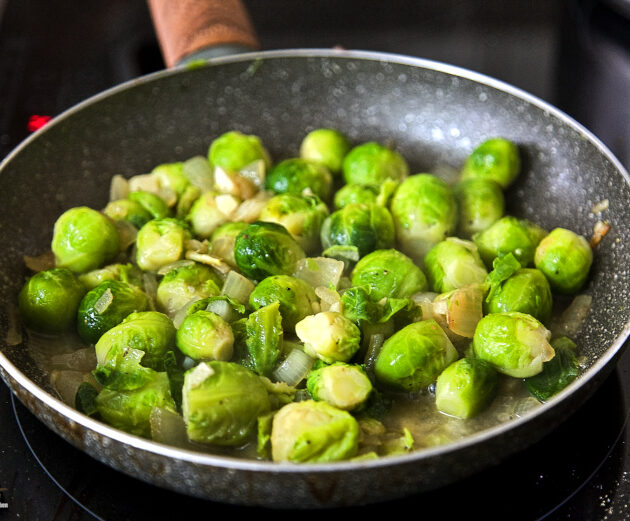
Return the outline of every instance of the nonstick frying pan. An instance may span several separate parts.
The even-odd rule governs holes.
[[[504,460],[509,455],[539,440],[578,407],[612,371],[630,331],[628,300],[630,261],[627,246],[630,235],[630,176],[597,138],[557,109],[520,90],[490,78],[451,66],[416,58],[372,52],[316,49],[254,52],[212,59],[202,66],[173,68],[118,86],[67,111],[22,143],[0,166],[0,287],[3,300],[0,315],[0,375],[20,400],[50,429],[102,463],[157,486],[216,501],[247,505],[286,508],[334,507],[383,501],[439,487]],[[576,339],[584,359],[584,374],[543,406],[500,425],[448,445],[378,460],[329,464],[285,465],[210,455],[168,447],[118,431],[77,412],[60,401],[25,340],[15,342],[16,296],[28,273],[22,257],[39,255],[49,247],[53,223],[65,209],[84,204],[98,209],[106,204],[111,176],[145,173],[157,164],[205,154],[212,139],[229,128],[262,136],[275,160],[296,155],[301,137],[310,129],[327,126],[341,129],[355,142],[371,140],[393,142],[408,160],[412,171],[442,173],[457,169],[475,144],[498,134],[519,143],[525,161],[522,175],[508,193],[508,211],[551,228],[564,225],[589,238],[597,221],[608,220],[611,230],[595,248],[595,260],[585,294],[592,296],[592,308]],[[606,208],[600,215],[593,207]]]

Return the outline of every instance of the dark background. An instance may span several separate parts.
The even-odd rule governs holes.
[[[626,166],[630,163],[629,130],[630,84],[630,26],[624,10],[626,1],[497,0],[385,1],[349,0],[246,0],[263,49],[342,46],[346,48],[389,52],[422,57],[461,66],[506,81],[562,108],[602,139]],[[147,8],[143,0],[0,0],[0,160],[29,134],[28,123],[30,115],[54,115],[113,85],[164,68]],[[629,491],[626,431],[629,362],[623,357],[619,370],[606,382],[596,401],[588,404],[552,436],[552,452],[545,444],[465,484],[423,497],[367,509],[384,515],[401,507],[420,509],[416,514],[445,517],[485,512],[485,517],[511,519],[629,519],[627,495]],[[190,509],[206,505],[184,501],[175,495],[136,485],[132,480],[87,461],[49,433],[38,430],[38,423],[19,404],[14,406],[7,387],[0,382],[0,485],[10,509],[0,509],[0,520],[86,520],[94,519],[75,503],[45,474],[26,444],[19,426],[35,441],[35,452],[57,464],[63,458],[63,485],[92,499],[101,485],[110,496],[93,501],[105,511],[102,501],[129,503],[129,508],[116,511],[114,519],[161,519],[176,514],[177,503]],[[237,510],[212,505],[207,514],[233,515]],[[124,495],[129,489],[140,495],[132,499]],[[553,469],[541,464],[556,459]],[[143,513],[132,506],[137,499]],[[518,486],[528,486],[520,496]]]

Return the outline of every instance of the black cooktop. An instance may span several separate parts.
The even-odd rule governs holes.
[[[251,1],[247,4],[264,48],[325,47],[336,45],[420,56],[467,67],[512,83],[565,109],[601,137],[625,163],[623,128],[606,110],[593,112],[594,95],[605,88],[593,81],[583,87],[570,81],[578,74],[588,74],[588,64],[599,63],[599,82],[607,78],[618,88],[623,71],[602,68],[605,58],[592,49],[597,38],[579,39],[595,13],[599,29],[627,30],[627,21],[592,1],[544,2],[485,0],[474,2],[448,0],[439,3],[394,0],[366,10],[361,0],[304,2],[284,0]],[[399,512],[404,508],[423,518],[539,520],[630,520],[630,443],[626,426],[630,409],[630,352],[593,396],[561,425],[541,441],[497,466],[443,489],[375,505],[330,511],[326,515]],[[52,116],[93,94],[118,83],[164,67],[144,2],[81,0],[0,0],[0,160],[41,120],[34,116]],[[161,520],[196,512],[212,515],[250,513],[251,508],[206,502],[159,489],[119,473],[91,459],[48,430],[0,384],[0,520],[108,521]],[[626,42],[620,42],[615,52],[627,50]],[[580,50],[591,55],[581,61]],[[585,110],[584,96],[589,99],[589,110]]]

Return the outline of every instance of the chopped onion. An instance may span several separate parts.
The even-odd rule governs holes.
[[[419,306],[422,312],[422,318],[426,320],[432,318],[434,311],[433,307],[433,303],[438,294],[431,292],[422,292],[412,295],[411,298],[415,304]]]
[[[341,301],[340,296],[338,292],[334,291],[327,287],[320,286],[320,287],[315,288],[315,294],[319,297],[320,301],[320,307],[321,311],[340,311],[341,305]]]
[[[273,196],[273,193],[266,191],[261,191],[252,198],[246,199],[242,202],[231,216],[231,220],[234,222],[244,222],[251,223],[255,221],[259,218],[260,214],[270,198]]]
[[[233,321],[235,317],[234,309],[230,303],[225,300],[215,300],[208,303],[206,310],[214,313],[221,317],[224,320],[229,323]]]
[[[214,187],[214,178],[212,170],[208,160],[202,156],[195,156],[183,162],[183,168],[184,174],[191,184],[204,192],[211,191]]]
[[[332,286],[338,288],[341,277],[345,266],[343,262],[332,258],[319,257],[313,258],[305,258],[298,260],[293,276],[305,281],[315,288]]]
[[[266,171],[266,166],[264,160],[256,160],[239,170],[239,175],[248,180],[258,189],[262,189],[265,183]]]
[[[175,327],[178,329],[183,321],[186,317],[189,309],[192,305],[201,299],[199,297],[195,297],[187,302],[187,303],[176,311],[171,318]]]
[[[116,201],[127,198],[130,192],[129,183],[126,178],[121,175],[114,175],[111,180],[110,187],[110,201]]]
[[[9,304],[6,309],[7,313],[8,323],[7,331],[5,339],[6,345],[13,346],[21,344],[23,340],[20,324],[19,311],[19,307],[13,304]]]
[[[610,224],[606,221],[598,221],[594,226],[592,235],[590,241],[590,247],[596,247],[603,238],[610,230]]]
[[[459,288],[452,293],[447,300],[448,304],[446,320],[449,328],[452,332],[460,336],[468,338],[472,338],[478,323],[481,319],[483,315],[483,293],[480,287],[475,285],[470,285]]]
[[[130,192],[145,191],[153,193],[159,196],[160,188],[160,183],[158,177],[151,173],[145,174],[139,174],[132,177],[128,180],[128,186]]]
[[[550,327],[554,336],[566,336],[573,339],[579,331],[591,308],[592,298],[590,295],[577,295],[568,307],[561,315]]]
[[[114,299],[113,292],[112,294],[111,288],[107,288],[105,292],[100,296],[94,304],[94,308],[97,313],[101,314],[107,310],[112,303]]]
[[[217,208],[225,217],[229,219],[234,213],[238,208],[240,204],[240,200],[235,195],[229,194],[220,194],[215,197],[215,201]]]
[[[295,386],[303,380],[311,369],[315,359],[299,348],[293,348],[286,358],[275,370],[273,374],[274,378],[278,381],[284,382],[291,386]]]
[[[207,265],[213,268],[223,275],[227,275],[232,271],[232,267],[228,264],[222,259],[206,253],[200,253],[193,251],[187,251],[185,255],[186,259],[193,260],[200,263]]]
[[[134,226],[129,221],[123,220],[115,220],[114,223],[119,235],[119,247],[121,251],[124,251],[136,242],[138,229]]]
[[[168,207],[174,207],[178,200],[178,194],[172,188],[168,187],[160,187],[157,194],[160,198],[164,200]]]
[[[67,353],[53,355],[50,359],[50,368],[53,370],[67,370],[83,372],[88,372],[93,370],[96,366],[96,354],[94,348],[90,347],[80,349]]]
[[[248,304],[250,295],[256,286],[247,278],[236,271],[232,270],[227,275],[221,293],[242,303],[243,304]]]
[[[185,421],[181,415],[169,409],[162,407],[153,407],[150,414],[150,419],[151,437],[153,441],[176,447],[186,447],[189,443],[186,431]]]
[[[38,272],[46,270],[55,267],[55,257],[53,251],[48,251],[36,257],[27,256],[23,256],[24,263],[28,269],[34,272]]]
[[[95,383],[91,374],[92,373],[72,370],[53,370],[50,376],[50,383],[57,392],[62,401],[71,407],[75,407],[76,394],[79,387],[83,382]]]
[[[143,288],[149,299],[153,308],[154,308],[157,300],[157,293],[158,283],[156,274],[151,272],[144,272],[142,276],[143,284]]]

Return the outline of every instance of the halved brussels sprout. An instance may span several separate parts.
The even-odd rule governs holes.
[[[424,260],[424,268],[431,290],[438,293],[448,292],[466,285],[483,283],[488,275],[486,268],[473,242],[451,237],[440,242],[431,248],[427,253]]]
[[[360,347],[361,333],[358,327],[341,313],[333,311],[325,311],[307,317],[296,324],[295,331],[300,340],[304,342],[304,351],[314,358],[318,358],[328,363],[339,361],[346,362],[350,360]]]
[[[18,297],[18,302],[21,318],[26,326],[35,330],[51,333],[61,332],[69,329],[75,322],[77,310],[82,298],[86,294],[86,289],[73,272],[66,268],[52,268],[38,272],[30,277],[21,288]]]
[[[521,165],[519,150],[515,143],[504,138],[491,138],[478,145],[472,152],[467,159],[463,168],[462,175],[462,179],[477,178],[490,179],[496,182],[504,189],[508,188],[515,180],[520,173]]]
[[[194,360],[217,360],[228,361],[232,356],[233,352],[234,336],[230,325],[218,315],[212,312],[204,310],[199,310],[187,315],[177,330],[176,341],[177,346],[182,353]]]
[[[136,243],[137,250],[136,259],[137,264],[143,271],[156,271],[183,258],[185,251],[185,242],[191,238],[190,231],[183,222],[172,218],[152,219],[138,231]]]
[[[311,396],[318,401],[324,401],[339,409],[346,410],[356,410],[366,403],[373,389],[372,384],[364,369],[360,365],[336,362],[332,364],[321,364],[308,373],[306,385]]]
[[[88,207],[75,207],[64,212],[55,222],[51,247],[55,258],[56,267],[65,267],[76,273],[83,273],[100,267],[113,260],[118,253],[120,245],[118,232],[112,220],[101,213]]]
[[[346,136],[338,130],[329,128],[320,128],[309,132],[304,138],[300,146],[300,156],[305,159],[312,160],[323,164],[333,173],[338,173],[341,171],[343,160],[350,149],[350,144]]]
[[[403,156],[395,150],[376,142],[366,142],[352,148],[345,157],[343,163],[343,175],[347,184],[379,185],[388,179],[392,179],[396,181],[401,181],[409,175],[409,167]]]
[[[440,373],[449,365],[458,358],[458,353],[444,331],[435,320],[431,319],[412,323],[395,333],[385,341],[376,359],[374,370],[378,384],[388,389],[406,392],[419,392],[435,382]]]
[[[141,190],[129,192],[128,199],[139,204],[147,211],[151,214],[154,219],[163,219],[171,216],[171,210],[166,201],[160,196],[152,192]]]
[[[449,365],[437,378],[435,391],[436,407],[440,412],[462,419],[473,417],[487,407],[497,394],[499,381],[498,374],[492,366],[483,360],[475,358],[462,358]]]
[[[458,236],[469,240],[474,234],[484,230],[504,215],[505,209],[505,199],[502,187],[493,180],[482,178],[471,178],[461,181],[454,186],[454,194],[457,201],[459,213]]]
[[[534,260],[536,267],[544,273],[554,291],[564,294],[574,294],[582,288],[588,277],[593,260],[593,252],[587,240],[583,237],[570,230],[563,228],[556,228],[541,240],[536,249]]]
[[[257,160],[263,160],[267,167],[271,166],[271,161],[269,153],[258,136],[252,135],[247,135],[238,131],[230,131],[221,135],[212,141],[208,153],[208,159],[212,167],[218,166],[231,171],[237,171]]]
[[[274,461],[279,462],[285,461],[297,463],[316,462],[329,462],[350,459],[357,454],[360,428],[357,421],[349,412],[338,409],[325,402],[317,402],[310,399],[285,405],[274,415],[271,435],[272,457]]]
[[[265,182],[265,188],[279,194],[290,193],[299,195],[306,194],[316,195],[321,199],[325,201],[329,200],[332,192],[333,182],[332,174],[327,167],[320,163],[314,161],[301,158],[290,158],[284,160],[272,167],[267,176]]]
[[[530,315],[518,312],[504,312],[486,315],[478,323],[473,340],[473,351],[475,356],[488,362],[497,370],[502,373],[517,378],[525,378],[536,375],[542,371],[543,363],[553,359],[554,351],[549,342],[550,332],[543,324]]]
[[[356,246],[361,257],[376,249],[383,249],[390,248],[394,245],[395,237],[395,231],[392,216],[387,208],[374,204],[370,205],[359,203],[345,205],[342,209],[333,212],[324,222],[321,231],[321,239],[322,245],[325,250],[337,245],[342,246]]]
[[[422,262],[427,252],[436,244],[452,234],[456,231],[458,219],[457,203],[451,187],[443,180],[431,174],[417,174],[409,177],[401,183],[391,199],[390,208],[395,225],[396,237],[402,251],[418,263]]]
[[[523,267],[533,266],[535,250],[538,244],[548,232],[531,221],[510,216],[504,216],[483,231],[474,235],[473,239],[481,257],[488,268],[492,267],[494,259],[511,252]]]
[[[283,226],[276,223],[259,221],[248,225],[235,239],[234,254],[237,265],[243,274],[254,280],[261,280],[271,275],[290,274],[294,272],[298,260],[305,257],[305,252],[298,243]]]
[[[427,287],[427,281],[423,272],[409,257],[395,249],[380,249],[372,252],[364,256],[355,266],[351,275],[352,286],[367,286],[370,290],[370,299],[378,301],[384,298],[407,298],[415,293],[425,291]]]
[[[121,281],[112,280],[103,282],[88,292],[81,301],[77,313],[77,332],[84,341],[90,344],[95,344],[104,333],[121,322],[131,313],[149,310],[149,299],[145,292],[137,287]]]
[[[276,275],[265,278],[258,284],[250,295],[249,302],[251,308],[255,310],[275,302],[279,302],[279,310],[282,317],[282,326],[285,331],[293,331],[296,324],[307,316],[314,313],[319,300],[314,290],[307,282],[289,275]]]
[[[206,265],[193,262],[169,270],[160,281],[157,288],[156,301],[160,310],[172,317],[187,304],[193,300],[219,295],[222,282],[216,272]]]
[[[287,230],[297,241],[307,254],[321,250],[320,232],[323,222],[329,214],[328,206],[318,197],[298,194],[287,193],[274,196],[266,203],[259,216],[259,221],[274,222],[284,226]]]
[[[193,442],[223,446],[237,446],[246,443],[255,431],[258,417],[268,413],[271,407],[268,392],[263,382],[256,374],[242,366],[232,362],[222,361],[203,362],[186,372],[184,379],[182,410],[189,439]]]

